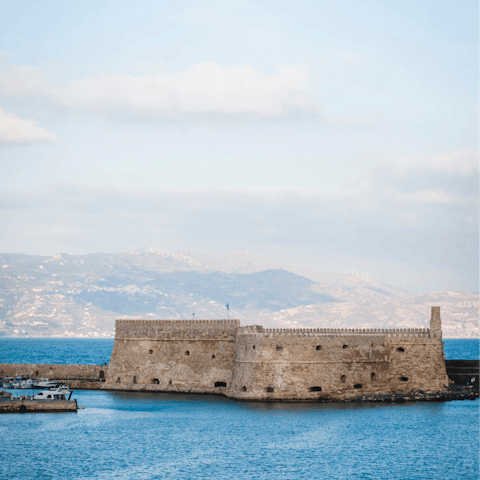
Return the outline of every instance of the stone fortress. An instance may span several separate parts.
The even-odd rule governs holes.
[[[229,397],[244,400],[291,401],[345,400],[362,395],[378,395],[417,390],[436,391],[445,389],[449,384],[445,363],[439,307],[431,307],[430,329],[269,329],[255,325],[242,327],[239,320],[117,320],[114,346],[103,388],[110,390],[128,390],[205,393],[220,393]]]

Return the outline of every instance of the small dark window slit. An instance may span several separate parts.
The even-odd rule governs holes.
[[[247,389],[244,385],[244,387],[242,387],[242,391],[245,392],[247,391]]]
[[[267,393],[272,393],[274,392],[274,388],[272,387],[267,387],[266,390]]]
[[[213,356],[210,358],[215,359],[216,358],[215,355],[211,355]]]
[[[315,387],[311,387],[310,390],[312,392],[320,392],[322,391],[322,387],[318,386],[313,386]]]
[[[189,350],[188,352],[187,350],[185,353],[186,356],[189,356],[190,354]]]
[[[283,351],[283,347],[281,346],[277,346],[276,350],[277,348],[277,351]]]
[[[149,354],[153,354],[153,350],[149,350],[148,353]]]
[[[137,379],[135,375],[133,378],[133,384],[136,384],[137,383]]]
[[[225,387],[228,385],[224,382],[215,382],[215,387]]]
[[[402,377],[404,376],[400,377],[400,380],[404,382],[407,382],[408,380],[408,378],[406,377]]]
[[[317,347],[316,345],[316,350],[319,351],[323,348],[319,345]]]
[[[399,352],[403,352],[406,350],[404,348],[400,347],[398,347],[397,350]]]
[[[343,349],[347,349],[348,347],[348,345],[343,345]]]
[[[375,373],[372,373],[371,376],[371,381],[376,381],[377,377]]]
[[[342,375],[340,379],[341,383],[346,383],[346,376],[344,375]]]
[[[158,385],[159,384],[159,380],[157,379],[153,379],[153,382],[151,383]]]
[[[355,384],[354,387],[354,389],[360,389],[362,388],[362,384]]]

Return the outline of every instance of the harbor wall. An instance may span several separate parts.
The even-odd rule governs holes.
[[[44,413],[53,412],[76,412],[78,408],[76,400],[69,401],[67,400],[42,400],[38,401],[34,400],[0,400],[0,413],[14,413],[39,412],[37,413],[46,412]]]
[[[43,377],[52,380],[74,380],[86,382],[101,382],[105,380],[108,370],[108,365],[76,365],[54,364],[14,364],[0,363],[0,379],[7,377],[13,377],[22,376],[31,378],[36,377]]]
[[[177,320],[173,321],[117,320],[114,346],[104,388],[115,390],[140,390],[209,393],[221,393],[228,389],[231,383],[233,361],[237,331],[240,324],[239,320]]]

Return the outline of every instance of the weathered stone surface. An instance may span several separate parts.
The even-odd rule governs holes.
[[[25,376],[30,378],[35,377],[43,377],[52,380],[74,380],[86,382],[101,381],[106,377],[106,373],[108,370],[108,365],[76,365],[54,364],[14,364],[0,363],[0,378],[9,377]]]
[[[28,400],[21,398],[23,399],[16,399],[0,400],[0,413],[11,413],[34,412],[76,412],[78,407],[76,400],[69,401],[67,400]]]
[[[320,401],[344,400],[361,396],[392,394],[416,389],[430,392],[444,390],[448,385],[443,348],[439,307],[432,307],[431,329],[266,329],[260,326],[240,327],[240,320],[181,321],[117,320],[115,343],[104,387],[108,389],[222,393],[230,397],[247,400]]]

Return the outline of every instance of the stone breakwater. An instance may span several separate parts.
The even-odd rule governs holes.
[[[117,320],[115,340],[109,366],[49,365],[0,366],[0,376],[13,376],[17,375],[42,376],[69,381],[72,388],[93,388],[126,391],[147,391],[220,394],[235,399],[250,401],[320,402],[327,401],[418,401],[433,401],[452,398],[457,394],[451,390],[446,368],[441,329],[440,307],[432,307],[429,329],[266,329],[259,325],[240,326],[240,320]],[[456,395],[471,398],[472,389]]]
[[[0,379],[7,377],[19,377],[32,378],[39,377],[46,378],[64,383],[68,383],[72,389],[101,389],[108,371],[108,365],[80,365],[50,364],[8,364],[2,363],[0,366]]]

